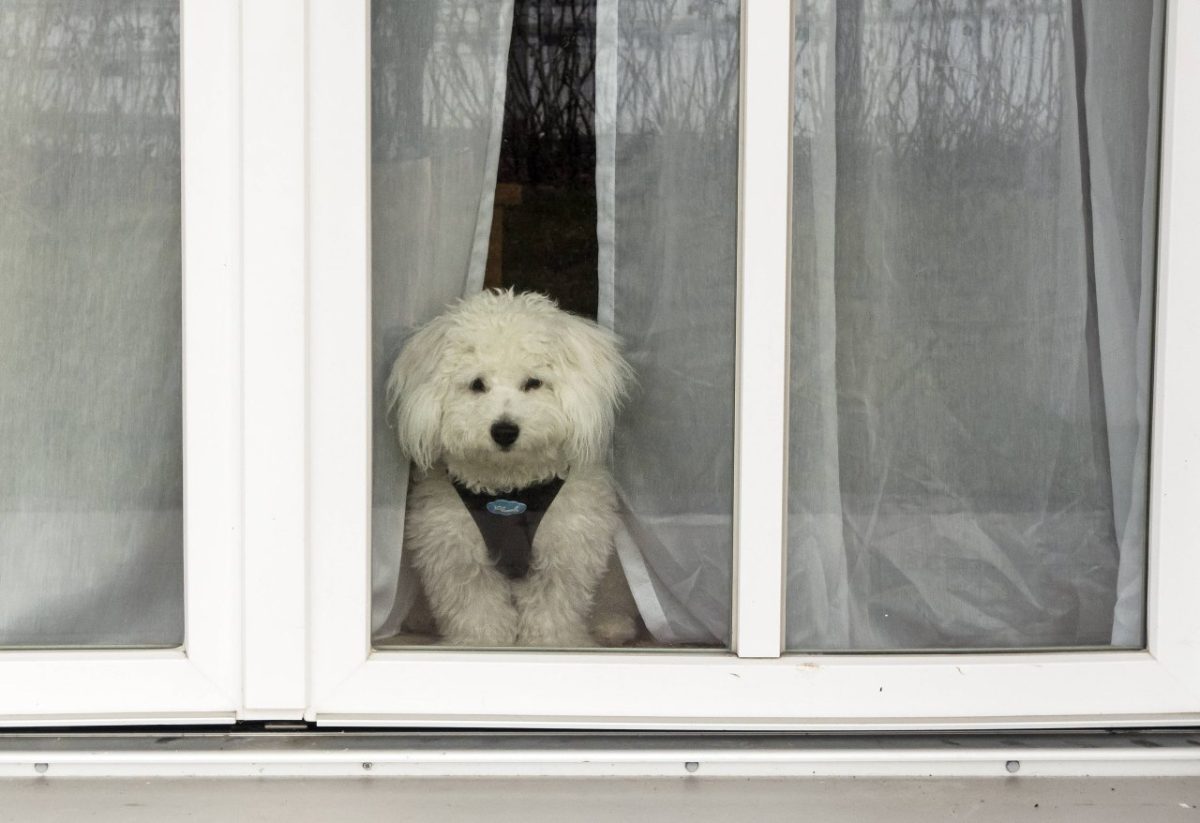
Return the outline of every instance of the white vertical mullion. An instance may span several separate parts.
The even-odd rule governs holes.
[[[782,646],[787,440],[787,335],[789,256],[792,4],[778,0],[744,0],[742,13],[741,84],[742,138],[740,180],[737,450],[736,559],[734,649],[740,657],[779,657]]]
[[[1200,232],[1200,151],[1200,100],[1195,90],[1200,79],[1200,54],[1194,46],[1200,36],[1200,4],[1189,0],[1169,0],[1164,60],[1163,121],[1156,312],[1155,376],[1153,407],[1147,633],[1149,651],[1200,699],[1200,612],[1196,608],[1196,582],[1200,577],[1200,520],[1196,515],[1196,503],[1200,498],[1200,369],[1200,331],[1195,320],[1200,313]]]
[[[306,5],[292,0],[242,0],[243,273],[245,558],[244,563],[244,717],[299,717],[306,703],[306,551],[307,547],[306,402],[307,381],[305,51]]]
[[[239,3],[235,0],[183,0],[180,7],[182,152],[185,529],[185,647],[188,659],[237,703],[240,690],[241,571],[242,525],[241,428],[240,217]]]
[[[371,420],[369,108],[370,100],[370,0],[309,0],[312,36],[310,44],[310,285],[314,310],[311,317],[310,461],[312,514],[311,527],[312,700],[317,702],[366,661],[369,650],[370,616],[370,490]]]

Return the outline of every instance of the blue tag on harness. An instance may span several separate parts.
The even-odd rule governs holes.
[[[488,512],[495,515],[508,516],[518,515],[524,513],[527,509],[526,503],[504,499],[491,500],[485,505]]]

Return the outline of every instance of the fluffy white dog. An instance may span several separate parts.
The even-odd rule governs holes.
[[[408,499],[404,546],[418,572],[444,642],[457,646],[594,646],[587,626],[592,600],[611,552],[617,521],[615,492],[605,464],[615,414],[632,376],[614,335],[589,321],[560,310],[552,300],[537,294],[489,291],[465,299],[417,331],[394,363],[387,387],[387,405],[401,448],[417,467]],[[627,639],[633,624],[600,629],[606,643]]]

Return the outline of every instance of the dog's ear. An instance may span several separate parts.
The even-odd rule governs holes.
[[[445,387],[439,375],[440,354],[445,344],[447,324],[441,317],[425,325],[408,340],[393,365],[386,387],[387,420],[394,427],[402,451],[422,470],[430,470],[441,454],[440,428]]]
[[[572,464],[579,465],[593,463],[604,458],[611,436],[617,411],[633,380],[633,371],[620,352],[620,342],[616,335],[588,320],[563,313],[556,353],[561,360],[556,389],[565,412],[574,425],[569,444]]]

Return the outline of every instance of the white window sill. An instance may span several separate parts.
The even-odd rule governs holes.
[[[711,734],[630,734],[394,732],[282,731],[253,732],[108,732],[64,734],[30,732],[0,735],[0,778],[58,778],[397,777],[708,778],[861,777],[1017,778],[1036,777],[1189,777],[1200,790],[1200,733],[1168,732],[877,735]]]

